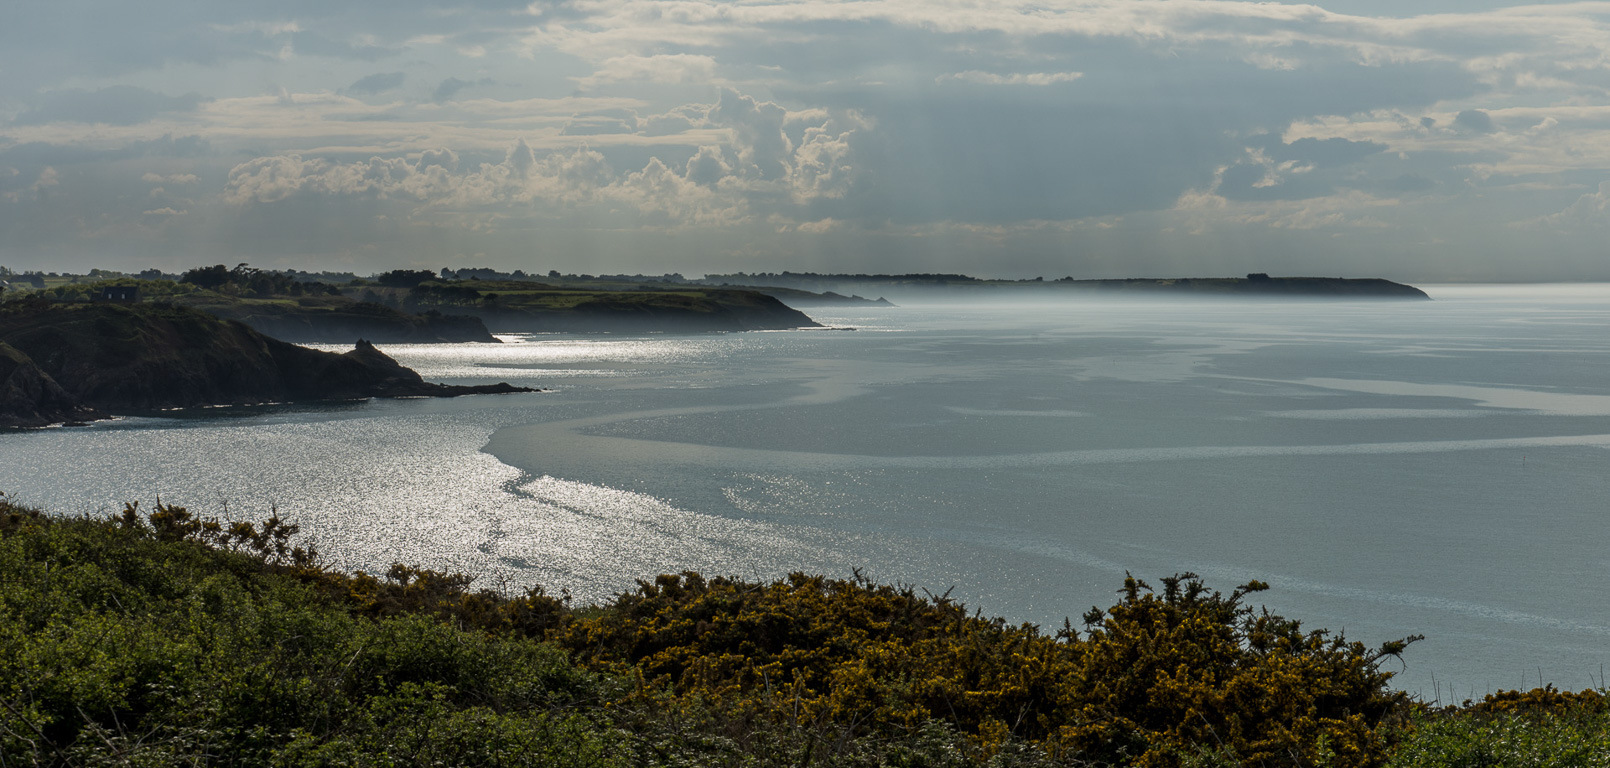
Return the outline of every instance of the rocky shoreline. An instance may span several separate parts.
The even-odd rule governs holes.
[[[99,419],[114,414],[209,406],[390,397],[446,397],[538,391],[505,383],[480,386],[454,386],[427,382],[364,340],[344,354],[314,350],[269,337],[241,323],[220,319],[193,309],[165,304],[50,304],[42,302],[17,302],[0,311],[0,427],[38,427]]]

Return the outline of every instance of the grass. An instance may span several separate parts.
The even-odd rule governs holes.
[[[1490,713],[1482,712],[1431,713],[1418,715],[1411,722],[1412,733],[1394,753],[1389,764],[1392,768],[1603,768],[1610,765],[1610,714],[1598,713],[1542,711]]]

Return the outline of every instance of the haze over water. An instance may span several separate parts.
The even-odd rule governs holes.
[[[0,491],[59,512],[108,512],[135,498],[258,517],[275,504],[345,566],[380,570],[395,559],[572,591],[580,601],[599,600],[645,576],[686,569],[764,579],[797,570],[906,582],[960,598],[986,613],[1051,626],[1113,601],[1126,571],[1149,580],[1189,569],[1224,591],[1255,578],[1274,587],[1255,598],[1275,611],[1374,645],[1415,632],[1429,637],[1408,650],[1399,686],[1445,699],[1547,681],[1572,689],[1595,685],[1610,654],[1610,472],[1610,289],[1604,286],[1446,287],[1429,289],[1436,301],[1400,303],[1103,303],[930,305],[810,313],[825,323],[859,330],[630,337],[521,336],[504,345],[425,345],[382,348],[433,381],[518,383],[553,389],[537,395],[224,410],[0,436]]]

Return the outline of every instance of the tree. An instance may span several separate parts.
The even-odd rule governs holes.
[[[220,263],[210,267],[199,267],[187,271],[182,275],[180,282],[190,283],[205,288],[216,288],[224,285],[230,281],[232,276],[230,270]]]
[[[408,270],[400,269],[390,271],[380,274],[377,278],[378,283],[385,286],[413,288],[426,281],[436,279],[436,274],[428,270]]]

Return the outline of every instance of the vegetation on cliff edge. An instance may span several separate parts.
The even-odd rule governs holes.
[[[1230,766],[1521,765],[1502,755],[1486,762],[1438,762],[1429,745],[1481,745],[1488,735],[1537,725],[1530,765],[1599,765],[1603,762],[1546,762],[1573,749],[1598,761],[1609,731],[1600,694],[1507,694],[1461,711],[1429,710],[1390,690],[1379,661],[1404,649],[1403,641],[1372,650],[1243,604],[1259,583],[1223,595],[1188,574],[1164,579],[1157,591],[1128,578],[1115,604],[1055,633],[979,616],[950,599],[909,588],[799,574],[764,584],[687,574],[662,576],[603,605],[577,608],[536,588],[515,595],[473,588],[469,577],[396,565],[383,575],[332,571],[277,515],[259,524],[203,519],[168,504],[142,515],[134,504],[113,519],[55,518],[0,500],[0,759],[4,764],[237,765]]]

